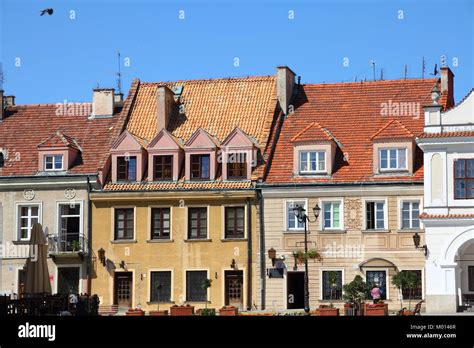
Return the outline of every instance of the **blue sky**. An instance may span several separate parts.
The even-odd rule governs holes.
[[[376,61],[377,79],[383,67],[385,80],[403,78],[404,64],[408,64],[408,78],[421,77],[422,56],[426,61],[426,77],[432,72],[435,62],[439,67],[442,54],[455,74],[455,97],[458,102],[474,85],[474,19],[474,1],[464,0],[384,0],[380,1],[318,0],[243,0],[239,1],[183,0],[166,1],[138,0],[71,1],[67,0],[0,0],[0,53],[4,74],[4,89],[6,94],[14,94],[18,104],[33,103],[54,103],[64,101],[90,101],[93,87],[116,87],[117,53],[119,49],[122,55],[123,91],[127,92],[133,77],[138,77],[144,81],[151,81],[273,74],[277,65],[288,65],[307,83],[350,81],[373,78],[371,59]],[[53,16],[39,16],[40,9],[54,7]],[[76,19],[70,19],[72,10]],[[236,57],[240,64],[235,67]]]

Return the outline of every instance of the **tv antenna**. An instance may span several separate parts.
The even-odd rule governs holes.
[[[372,65],[373,71],[373,79],[375,82],[376,78],[376,73],[375,69],[376,65],[376,61],[375,60],[371,60],[368,62]]]
[[[408,66],[406,63],[404,66],[404,77],[405,81],[407,79],[408,71]]]
[[[120,51],[117,51],[117,60],[118,64],[117,81],[117,85],[118,93],[121,93],[122,82],[121,65],[121,56]]]
[[[426,67],[425,62],[424,55],[422,58],[422,78],[424,78],[425,70]]]
[[[384,69],[382,68],[380,72],[380,80],[384,80]]]

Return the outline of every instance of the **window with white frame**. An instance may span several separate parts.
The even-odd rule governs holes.
[[[63,170],[63,155],[45,155],[44,158],[44,170],[47,171],[52,171]]]
[[[381,170],[403,170],[407,169],[407,148],[385,148],[385,149],[379,149],[380,167]]]
[[[304,222],[299,222],[297,218],[294,213],[293,208],[299,205],[303,206],[306,210],[306,202],[304,201],[290,201],[286,202],[286,215],[287,227],[286,225],[287,230],[300,230],[304,229]]]
[[[385,223],[386,216],[385,209],[385,201],[366,201],[366,229],[369,230],[381,229],[385,229],[386,224]]]
[[[39,205],[19,205],[18,208],[18,240],[23,241],[29,240],[30,238],[31,229],[34,223],[39,223],[40,207]]]
[[[323,202],[323,209],[324,215],[323,228],[326,229],[337,229],[341,228],[341,203],[339,202]]]
[[[326,171],[325,155],[325,151],[299,151],[299,170],[300,174],[304,174],[319,173]]]
[[[58,229],[59,247],[61,252],[78,251],[82,249],[84,242],[81,230],[81,215],[82,211],[80,203],[69,203],[65,204],[59,204]]]
[[[420,213],[420,201],[403,201],[401,209],[402,212],[401,217],[402,217],[401,224],[401,229],[416,229],[420,228],[420,221],[419,217]]]
[[[341,300],[342,298],[343,292],[342,270],[322,270],[322,300]]]

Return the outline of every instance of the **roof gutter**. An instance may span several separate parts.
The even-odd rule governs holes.
[[[279,183],[275,184],[259,183],[257,185],[257,189],[285,188],[311,187],[337,186],[375,186],[379,185],[384,186],[405,186],[407,185],[416,186],[420,185],[423,186],[423,181],[416,182],[412,181],[382,181],[378,182],[324,182],[320,183],[316,182],[292,183]]]

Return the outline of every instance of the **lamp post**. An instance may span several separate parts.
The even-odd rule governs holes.
[[[299,223],[304,223],[304,246],[305,256],[308,252],[307,239],[307,222],[316,222],[319,216],[321,209],[317,203],[313,209],[313,213],[315,217],[314,221],[310,220],[307,214],[305,209],[301,205],[297,205],[292,209]],[[310,310],[309,301],[309,284],[308,263],[308,259],[309,258],[305,257],[305,266],[304,289],[304,311],[308,314]]]
[[[422,246],[420,246],[421,237],[420,236],[418,233],[415,233],[413,236],[413,241],[416,249],[420,249],[423,250],[425,256],[427,256],[428,253],[428,249],[426,244],[425,244]]]

